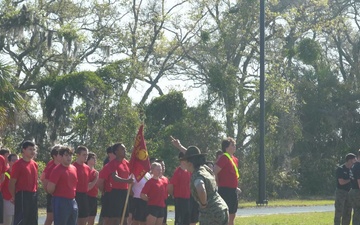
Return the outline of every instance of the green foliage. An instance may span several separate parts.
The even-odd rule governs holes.
[[[47,203],[46,196],[47,195],[39,179],[38,182],[38,192],[37,190],[38,198],[38,207],[46,207],[46,201]],[[42,173],[44,170],[47,164],[42,161],[36,161],[38,165],[38,178],[40,178]]]
[[[150,157],[155,157],[163,159],[167,165],[167,176],[172,176],[173,171],[178,165],[177,160],[178,150],[172,146],[170,136],[172,136],[181,140],[184,146],[195,145],[199,147],[204,152],[208,153],[208,160],[212,161],[215,157],[215,152],[219,149],[220,135],[222,130],[220,124],[208,113],[209,106],[205,104],[197,107],[188,107],[182,93],[174,91],[166,95],[156,98],[145,108],[146,116],[145,126],[146,124],[145,137]],[[171,116],[166,120],[163,118],[171,114]]]
[[[315,41],[315,40],[308,38],[304,38],[306,39],[301,40],[297,48],[298,55],[301,61],[302,60],[305,64],[312,65],[316,65],[321,56],[321,47],[318,42]]]
[[[12,81],[11,72],[12,74],[12,68],[8,65],[0,61],[0,130],[8,125],[13,124],[16,120],[15,116],[17,112],[23,110],[25,102],[20,93],[16,90],[11,81]]]
[[[180,92],[173,91],[168,94],[154,99],[146,108],[146,123],[153,124],[155,129],[156,130],[152,130],[152,134],[155,135],[157,134],[157,130],[162,128],[174,123],[182,119],[184,115],[184,109],[186,106],[186,101],[183,96]]]

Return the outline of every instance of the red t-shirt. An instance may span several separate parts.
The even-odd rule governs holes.
[[[102,170],[99,173],[99,179],[104,179],[104,192],[110,192],[112,188],[110,182],[110,176],[105,176],[106,174],[106,169],[104,170],[105,165]]]
[[[116,171],[117,171],[117,175],[122,178],[126,179],[129,177],[130,173],[129,166],[129,162],[125,159],[123,159],[120,163],[118,160],[114,159],[104,166],[102,170],[102,176],[99,178],[108,179],[110,182],[110,186],[111,184],[112,189],[128,189],[128,184],[126,183],[113,181],[115,180],[112,177],[112,173]]]
[[[15,186],[16,192],[21,191],[37,192],[38,178],[38,167],[37,163],[33,160],[32,159],[28,162],[21,158],[13,164],[12,170],[11,173],[11,178],[17,180]]]
[[[146,182],[141,192],[142,193],[147,195],[148,196],[148,200],[147,204],[150,205],[154,206],[165,207],[165,201],[167,197],[167,193],[166,186],[167,184],[164,179],[160,178],[161,179],[156,179],[152,178]]]
[[[76,188],[78,180],[77,174],[76,167],[72,165],[70,165],[66,167],[61,164],[60,164],[56,166],[55,166],[50,175],[49,182],[51,182],[55,184],[56,185],[55,190],[53,194],[53,196],[62,197],[70,199],[74,199],[75,197],[76,192]]]
[[[216,163],[217,166],[221,168],[221,170],[218,174],[218,186],[220,187],[237,188],[238,184],[238,180],[237,178],[235,169],[232,163],[228,157],[224,155],[222,155],[218,160]],[[236,166],[237,169],[238,167],[238,160],[235,156],[231,156]]]
[[[6,172],[8,167],[5,160],[5,159],[3,155],[0,155],[0,175],[4,173],[5,173],[5,170]],[[1,190],[2,186],[1,184],[0,186],[0,190]]]
[[[87,192],[87,195],[93,197],[97,197],[98,192],[98,188],[96,184],[94,187]],[[96,177],[96,170],[94,169],[93,168],[90,172],[90,182],[92,182]]]
[[[3,199],[10,201],[8,200],[11,200],[12,196],[10,193],[8,186],[9,185],[10,175],[11,172],[8,169],[5,173],[5,178],[1,186],[2,186],[1,193],[2,191]]]
[[[44,173],[46,174],[48,172],[48,168],[55,164],[54,161],[55,160],[50,160],[46,165],[46,166],[43,172]]]
[[[45,168],[43,172],[45,173],[45,179],[49,180],[50,175],[52,171],[55,167],[56,165],[53,160],[49,162]]]
[[[182,169],[181,167],[177,167],[174,173],[172,178],[171,178],[169,183],[172,184],[173,184],[174,193],[174,197],[177,198],[184,198],[189,199],[190,197],[190,181],[191,173],[187,171]]]
[[[84,163],[81,166],[79,163],[75,162],[72,164],[76,167],[77,171],[78,182],[77,183],[76,192],[87,193],[88,189],[89,180],[90,176],[90,170],[89,166]]]
[[[168,178],[164,176],[160,177],[162,178],[158,178],[163,182],[166,192],[165,190],[164,195],[165,201],[168,197],[167,186],[169,182]]]

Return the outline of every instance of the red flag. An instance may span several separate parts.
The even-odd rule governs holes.
[[[143,133],[143,129],[144,125],[142,124],[140,127],[136,136],[134,146],[130,160],[130,172],[134,175],[136,180],[139,182],[150,169],[150,164],[148,154],[144,137]]]

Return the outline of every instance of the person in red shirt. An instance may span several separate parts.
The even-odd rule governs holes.
[[[154,162],[151,167],[152,178],[146,182],[141,192],[141,198],[145,201],[147,201],[147,206],[148,215],[146,219],[146,225],[160,225],[163,223],[165,208],[165,201],[167,197],[167,184],[164,179],[161,178],[162,174],[162,167],[160,163]]]
[[[229,225],[233,225],[236,214],[238,207],[238,203],[237,192],[241,189],[238,189],[238,159],[234,155],[236,150],[235,141],[233,138],[228,138],[222,141],[222,147],[223,155],[220,156],[216,163],[214,167],[214,172],[218,186],[218,192],[223,199],[226,203],[229,209]]]
[[[97,185],[94,185],[87,193],[89,205],[89,214],[87,224],[90,225],[94,225],[96,215],[97,211],[97,201],[98,189]],[[97,182],[99,173],[98,172],[95,168],[96,162],[96,154],[92,152],[89,152],[88,157],[86,163],[90,168],[90,183],[95,182],[93,181]]]
[[[60,149],[60,145],[56,145],[51,148],[50,156],[51,155],[52,160],[49,161],[41,175],[40,179],[42,183],[44,190],[47,192],[47,188],[46,190],[47,185],[50,175],[51,172],[56,165],[60,164],[60,159],[61,161],[60,155],[58,155],[58,150]],[[46,211],[46,218],[44,224],[45,225],[51,225],[53,222],[52,202],[52,195],[48,193],[47,193],[46,198],[47,202]]]
[[[53,194],[52,201],[54,220],[54,225],[76,225],[77,221],[78,211],[78,207],[75,198],[77,184],[78,180],[77,173],[75,166],[71,165],[72,158],[73,152],[70,148],[65,146],[61,146],[58,153],[61,157],[61,163],[55,167],[52,171],[47,185],[47,189],[48,193]]]
[[[38,165],[33,159],[36,153],[35,143],[31,141],[24,141],[22,145],[22,158],[15,162],[12,169],[11,173],[11,177],[9,183],[9,191],[15,203],[14,224],[19,225],[37,225],[38,223],[37,187],[38,181]]]
[[[4,173],[7,171],[8,167],[8,160],[7,158],[11,151],[5,148],[1,148],[0,153],[0,190],[2,190],[2,186],[1,184],[4,180]],[[0,192],[0,212],[3,212],[4,210],[3,197],[2,192]],[[0,224],[4,222],[3,214],[0,213]]]
[[[98,187],[98,190],[100,190],[102,194],[101,195],[101,209],[98,222],[98,225],[102,225],[107,223],[103,221],[108,219],[104,216],[104,212],[106,215],[108,210],[105,208],[109,206],[108,201],[108,196],[111,190],[110,181],[104,177],[102,179],[100,175],[102,170],[99,173],[99,178],[96,186]],[[115,159],[116,157],[114,153],[112,151],[112,146],[108,146],[106,149],[107,156],[103,162],[103,167],[109,162]]]
[[[190,208],[189,206],[190,214],[190,224],[192,225],[196,225],[197,222],[199,222],[199,205],[192,195],[190,195]],[[185,154],[187,150],[181,143],[179,139],[176,139],[171,136],[170,135],[171,141],[171,142],[181,153]]]
[[[126,200],[128,185],[129,184],[133,183],[133,178],[129,178],[130,174],[129,166],[129,162],[125,159],[126,147],[121,143],[117,143],[112,146],[112,150],[116,157],[116,158],[105,165],[99,175],[99,189],[104,188],[104,180],[110,180],[111,190],[105,203],[110,205],[108,206],[103,206],[107,208],[106,209],[103,216],[108,218],[104,222],[105,225],[118,225],[122,216],[125,206],[126,210],[125,213],[125,217],[128,217],[128,208],[125,204]],[[127,225],[127,218],[124,218],[124,224]]]
[[[9,186],[10,176],[13,164],[18,160],[18,156],[15,154],[9,154],[7,158],[9,163],[9,167],[5,173],[4,183],[3,181],[1,190],[3,197],[4,201],[3,202],[4,206],[3,219],[4,217],[3,224],[4,225],[11,225],[13,224],[14,214],[14,203],[15,202],[11,201],[12,197],[9,191],[8,184]]]
[[[91,182],[89,182],[90,178],[90,172],[91,170],[88,165],[85,164],[86,161],[88,156],[88,149],[84,146],[78,146],[76,150],[76,161],[72,164],[76,167],[78,180],[76,190],[76,194],[75,198],[78,205],[78,217],[77,224],[80,225],[85,225],[87,222],[88,217],[89,213],[89,204],[87,194],[88,190],[93,188],[97,181],[98,180],[94,180]]]
[[[162,168],[160,177],[159,177],[165,185],[166,190],[167,190],[167,186],[169,182],[168,178],[165,176],[164,175],[166,167],[165,168],[165,163],[164,161],[160,159],[156,159],[155,162],[160,163],[161,167]],[[165,205],[164,214],[163,223],[161,224],[166,225],[167,223],[167,204],[168,192],[166,192],[165,195]]]
[[[167,188],[168,189],[168,193],[174,197],[175,207],[175,224],[180,225],[190,225],[190,181],[191,173],[185,169],[185,161],[181,160],[184,156],[184,152],[180,152],[178,157],[180,161],[180,166],[176,168]]]

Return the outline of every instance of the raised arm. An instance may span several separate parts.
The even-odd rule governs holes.
[[[171,142],[177,149],[185,154],[185,153],[187,149],[181,144],[179,139],[175,139],[174,137],[170,136],[171,140]]]

